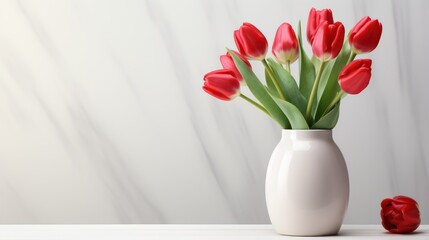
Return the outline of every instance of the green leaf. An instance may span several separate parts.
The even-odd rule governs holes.
[[[312,89],[315,78],[315,68],[313,64],[309,58],[306,54],[303,47],[302,43],[301,26],[301,22],[299,22],[298,28],[298,32],[299,54],[299,62],[300,82],[299,87],[300,91],[304,97],[308,100]]]
[[[288,119],[291,125],[292,129],[309,129],[308,125],[303,115],[298,108],[294,105],[288,102],[276,97],[273,97],[274,101],[276,102]]]
[[[332,60],[332,67],[330,71],[326,70],[328,74],[326,77],[326,86],[324,87],[322,96],[320,98],[320,102],[319,102],[316,114],[316,122],[320,119],[325,110],[329,105],[340,90],[340,87],[338,83],[338,76],[340,72],[345,66],[350,55],[351,51],[346,40],[340,53],[336,59]]]
[[[340,103],[337,103],[333,109],[316,122],[311,128],[314,129],[333,129],[336,125],[338,121],[339,117],[339,115]]]
[[[236,66],[243,78],[246,82],[249,88],[252,93],[266,109],[274,120],[283,128],[290,128],[290,124],[287,118],[268,92],[264,85],[260,81],[251,69],[232,51],[228,50],[232,57]]]
[[[302,95],[296,82],[292,75],[286,70],[277,62],[274,59],[270,58],[268,60],[269,65],[273,70],[279,80],[279,84],[281,89],[285,94],[286,100],[296,106],[300,110],[302,114],[305,114],[306,107],[307,101],[303,95]]]
[[[317,95],[317,102],[320,102],[320,100],[322,96],[326,86],[332,70],[335,60],[331,60],[327,62],[325,62],[324,70],[322,73],[321,78],[319,84]]]
[[[274,81],[271,77],[270,74],[269,74],[267,69],[265,69],[265,78],[267,86],[268,91],[269,89],[270,94],[274,96],[279,97],[279,93],[278,93],[276,88],[273,82]]]

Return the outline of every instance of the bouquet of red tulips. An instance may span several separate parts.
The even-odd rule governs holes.
[[[205,74],[203,90],[216,98],[227,101],[232,100],[238,96],[257,107],[278,123],[283,129],[332,129],[338,121],[340,104],[342,98],[349,94],[357,94],[366,88],[370,80],[372,59],[362,59],[354,60],[357,55],[368,53],[375,49],[379,42],[382,31],[382,25],[377,19],[373,20],[367,16],[360,20],[352,29],[345,41],[345,30],[342,22],[334,22],[331,9],[316,10],[312,8],[309,14],[306,32],[308,41],[311,45],[313,54],[311,58],[305,53],[302,43],[301,30],[301,23],[298,24],[298,37],[290,24],[286,23],[281,24],[276,33],[272,48],[273,58],[266,58],[268,43],[264,35],[253,25],[245,22],[239,29],[234,31],[234,38],[238,51],[228,49],[226,55],[222,55],[220,59],[223,69],[213,71]],[[265,83],[261,82],[252,70],[249,60],[261,61],[265,68]],[[298,60],[299,66],[299,85],[291,73],[289,66]],[[251,98],[241,93],[240,88],[247,86],[255,98]]]

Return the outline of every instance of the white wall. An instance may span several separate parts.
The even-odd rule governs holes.
[[[425,14],[429,9],[429,2],[424,0],[404,1],[328,1],[272,0],[268,1],[150,0],[58,0],[5,0],[0,2],[0,223],[268,223],[264,194],[265,171],[272,150],[280,137],[280,130],[272,121],[240,99],[232,102],[220,102],[201,91],[203,74],[219,67],[218,56],[224,53],[226,47],[234,48],[232,32],[245,21],[252,22],[264,32],[271,43],[276,29],[281,22],[288,21],[295,25],[301,18],[305,27],[309,8],[332,8],[335,19],[343,22],[348,30],[365,15],[381,19],[384,32],[378,48],[367,56],[373,59],[373,76],[369,87],[361,95],[348,97],[343,101],[339,123],[334,131],[336,141],[345,155],[349,169],[351,185],[351,199],[345,223],[375,224],[379,222],[379,203],[383,198],[401,194],[414,197],[420,204],[424,224],[429,216],[429,147],[429,124],[427,64],[429,31]]]

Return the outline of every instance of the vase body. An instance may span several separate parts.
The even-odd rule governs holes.
[[[349,195],[349,182],[348,173],[345,161],[341,152],[333,140],[331,130],[283,130],[281,140],[272,153],[267,171],[265,189],[267,206],[270,219],[275,229],[279,234],[299,236],[316,236],[337,234],[341,226],[348,205]]]

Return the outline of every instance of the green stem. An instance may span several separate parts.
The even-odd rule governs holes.
[[[344,96],[346,96],[346,93],[341,90],[339,90],[341,91],[337,93],[335,97],[325,110],[322,115],[322,117],[332,109],[343,97]]]
[[[314,100],[316,96],[318,87],[319,85],[320,79],[323,69],[325,61],[321,61],[315,80],[313,84],[312,90],[310,94],[309,100],[307,105],[306,114],[306,118],[310,120],[312,108]]]
[[[350,55],[347,61],[347,64],[351,62],[356,56],[357,54],[355,52],[351,51]]]
[[[262,111],[264,112],[271,117],[271,116],[268,112],[263,106],[251,99],[245,95],[241,93],[240,94],[239,96],[250,103],[258,108]]]
[[[287,61],[286,64],[286,69],[290,74],[290,61]]]
[[[286,100],[286,98],[282,90],[281,89],[277,78],[274,77],[274,72],[273,74],[272,70],[265,59],[261,60],[261,61],[266,69],[269,75],[273,81],[274,84],[276,89],[280,96],[283,100]]]

